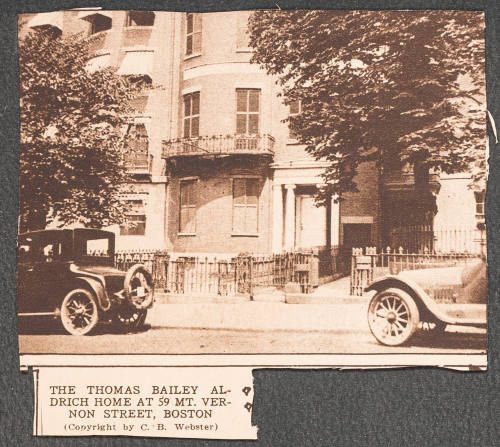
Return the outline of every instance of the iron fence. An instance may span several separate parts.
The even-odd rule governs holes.
[[[245,295],[252,296],[267,288],[283,289],[287,283],[296,283],[302,293],[310,293],[319,283],[321,276],[331,275],[336,263],[330,259],[333,251],[329,249],[323,251],[315,249],[310,251],[290,252],[271,255],[257,255],[243,254],[223,259],[215,257],[191,256],[178,254],[175,258],[164,251],[148,250],[119,251],[115,255],[115,266],[122,270],[126,270],[136,263],[143,263],[152,274],[155,288],[171,294],[231,295]]]
[[[164,289],[166,286],[168,255],[167,251],[153,250],[128,250],[116,252],[114,262],[116,268],[125,271],[135,264],[143,264],[152,275],[155,287],[158,289]]]
[[[481,244],[485,234],[473,226],[443,226],[419,225],[417,226],[407,226],[392,228],[390,236],[390,246],[399,250],[400,248],[409,253],[439,252],[442,253],[470,253],[479,254],[481,250]]]

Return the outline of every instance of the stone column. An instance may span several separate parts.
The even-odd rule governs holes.
[[[293,250],[295,243],[295,195],[294,190],[296,187],[296,185],[291,184],[285,185],[286,193],[286,200],[285,223],[285,239],[284,248],[287,250]]]
[[[278,253],[282,251],[283,247],[283,203],[282,184],[273,184],[273,222],[272,245],[272,249],[273,253]]]

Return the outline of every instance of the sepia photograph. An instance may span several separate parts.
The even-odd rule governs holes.
[[[485,19],[482,11],[428,10],[408,11],[264,10],[203,13],[86,8],[19,15],[20,146],[17,293],[20,355],[71,354],[280,354],[379,354],[383,365],[387,354],[462,355],[466,366],[470,355],[483,355],[486,363],[488,297],[485,210],[488,153],[485,64]]]

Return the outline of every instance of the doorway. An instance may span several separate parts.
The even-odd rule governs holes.
[[[343,271],[348,273],[351,263],[352,249],[357,248],[371,246],[372,244],[372,239],[371,235],[372,231],[372,224],[360,223],[352,223],[348,224],[343,224],[343,241],[341,255],[342,260],[341,262]]]
[[[314,195],[310,194],[306,195],[302,194],[296,196],[296,237],[295,246],[298,248],[307,248],[321,246],[325,246],[327,242],[327,237],[326,233],[327,227],[326,209],[324,206],[316,207]]]

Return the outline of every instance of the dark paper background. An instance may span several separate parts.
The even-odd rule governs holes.
[[[129,446],[162,445],[241,445],[246,444],[275,446],[330,445],[347,446],[356,445],[468,445],[491,446],[500,444],[500,374],[498,336],[500,320],[499,292],[500,248],[500,158],[490,124],[490,174],[487,196],[488,255],[490,280],[489,335],[489,371],[470,373],[456,372],[427,368],[375,371],[296,370],[259,370],[254,372],[255,397],[252,423],[259,425],[259,441],[219,441],[106,437],[96,438],[33,438],[32,433],[33,401],[33,375],[19,373],[17,322],[15,316],[15,242],[17,223],[17,187],[19,150],[17,32],[17,13],[100,5],[106,9],[129,9],[215,11],[238,9],[275,8],[277,2],[282,9],[302,8],[349,9],[473,9],[486,11],[487,87],[488,109],[500,126],[500,46],[500,4],[499,0],[467,1],[347,1],[275,1],[270,0],[226,1],[165,1],[127,0],[113,1],[3,0],[0,5],[0,268],[0,320],[1,336],[0,445],[80,446],[103,445]]]

